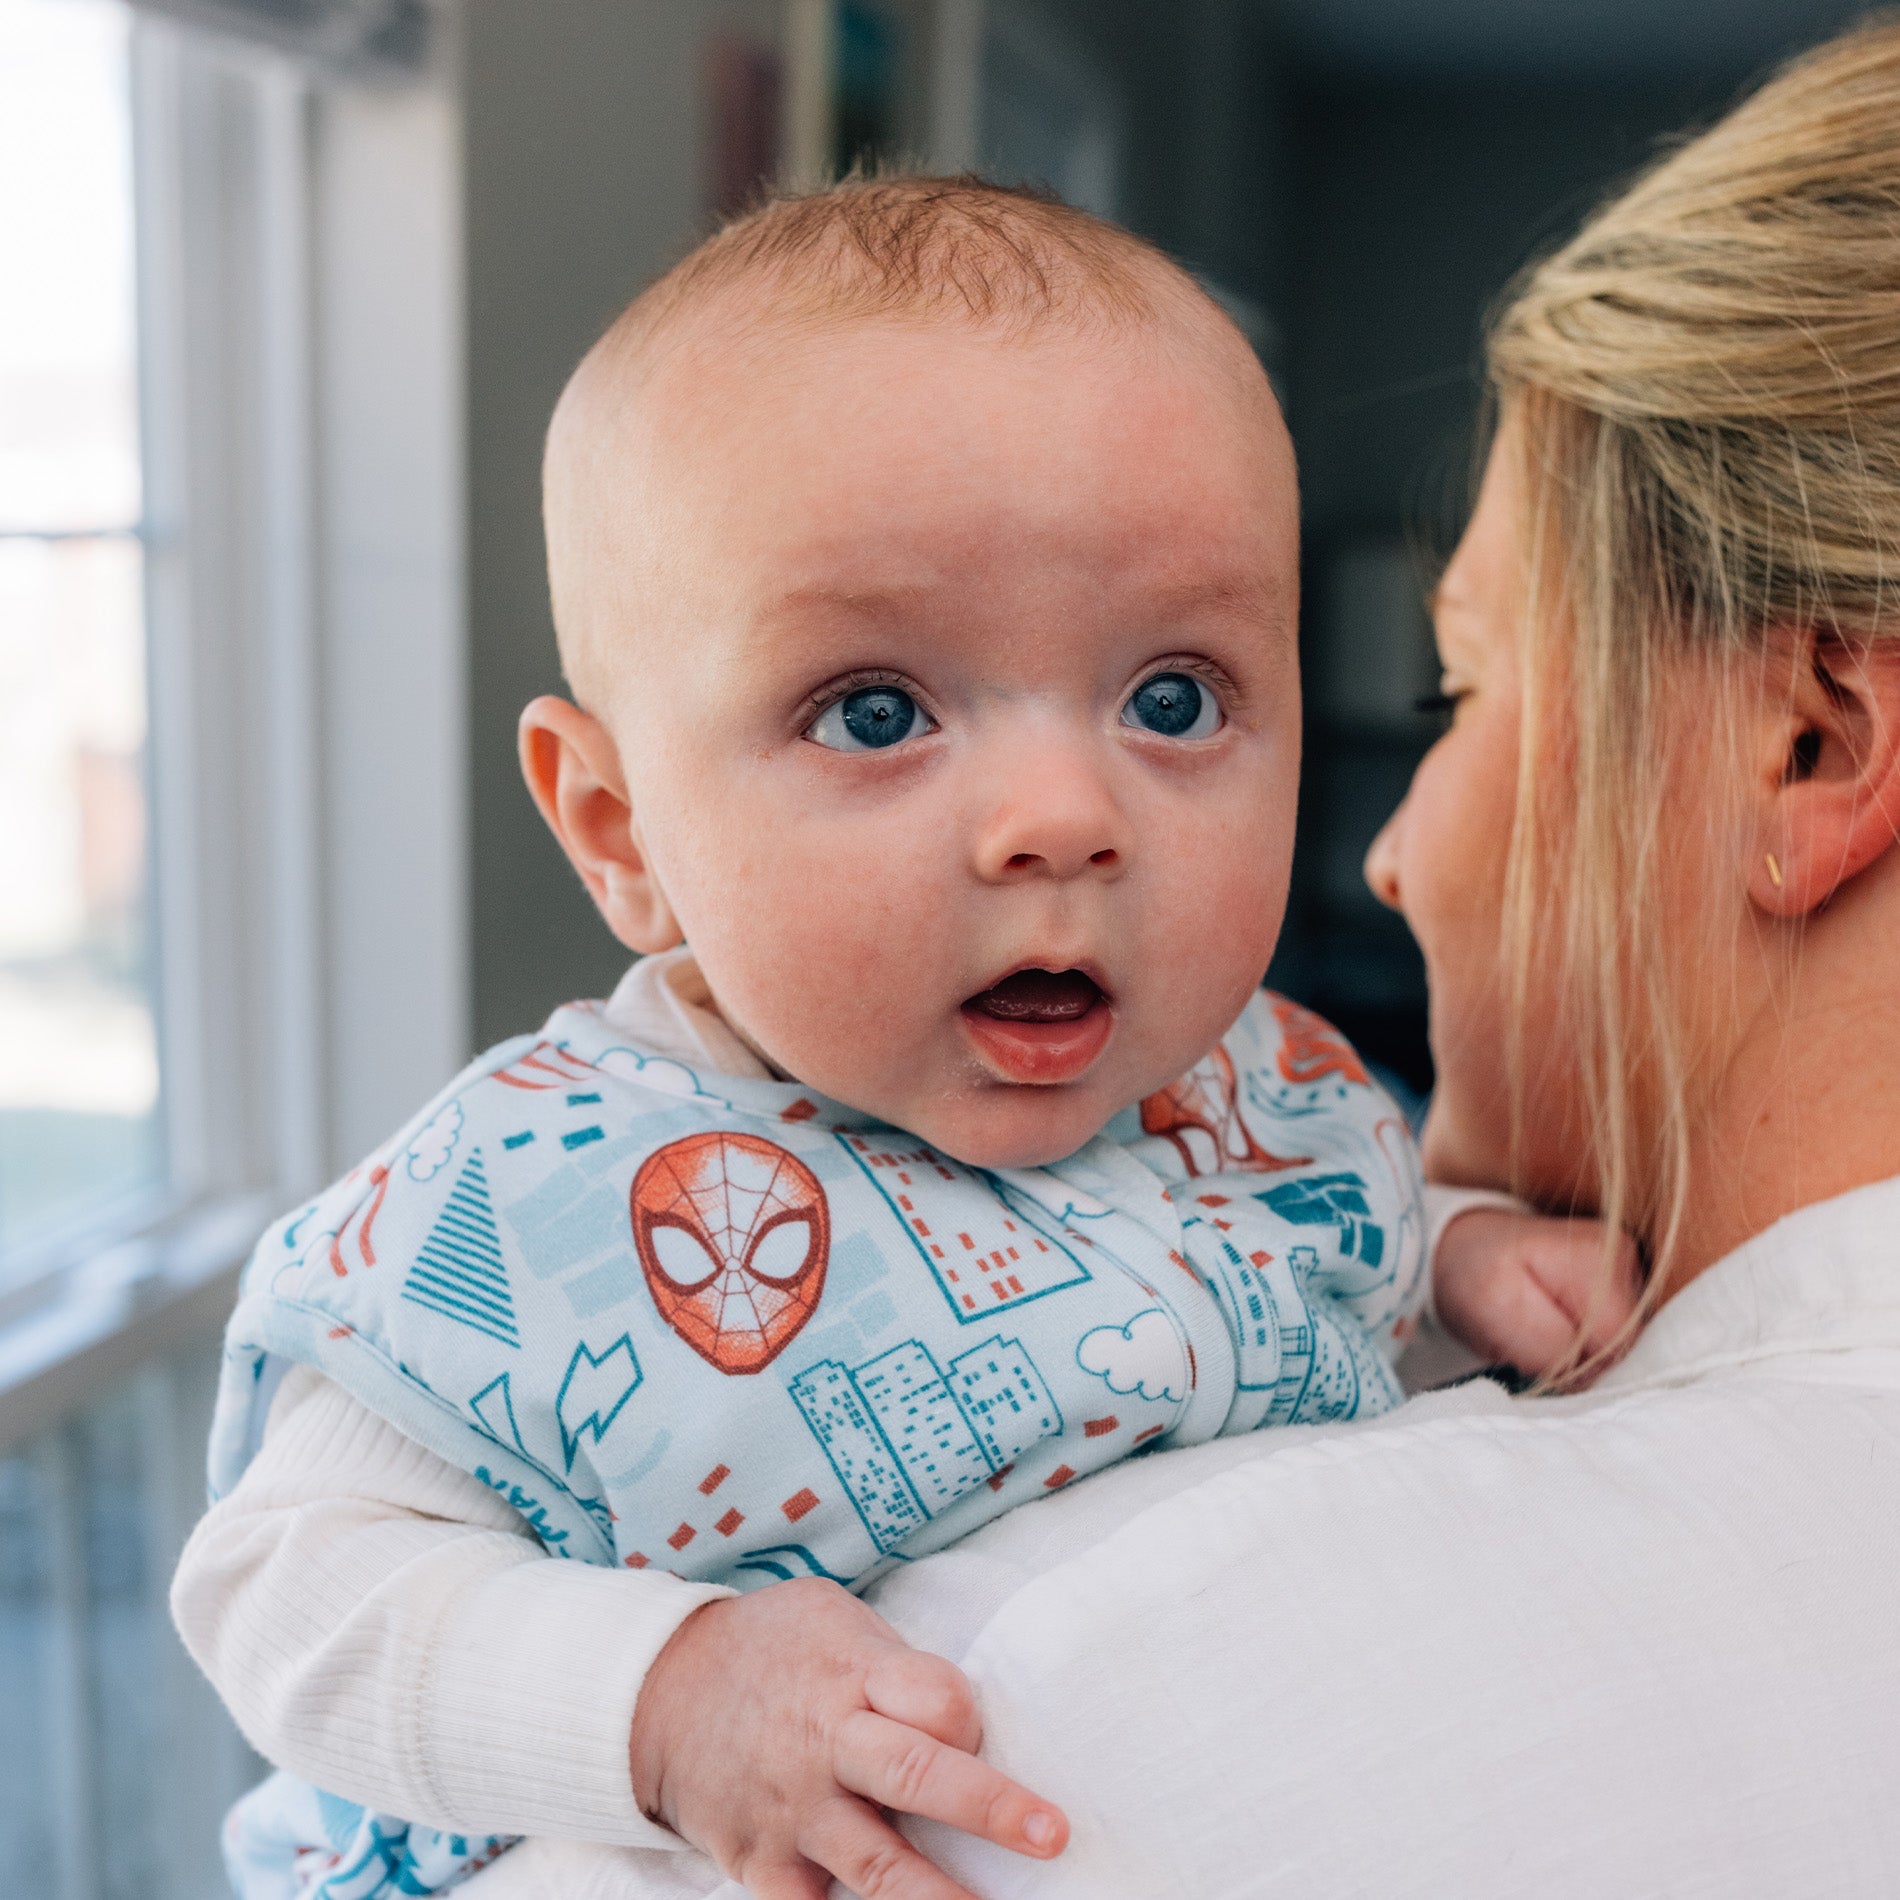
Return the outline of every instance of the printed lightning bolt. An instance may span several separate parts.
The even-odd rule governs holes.
[[[583,1342],[577,1345],[555,1403],[567,1469],[571,1471],[581,1437],[587,1433],[597,1446],[644,1378],[628,1336],[624,1334],[598,1356]]]

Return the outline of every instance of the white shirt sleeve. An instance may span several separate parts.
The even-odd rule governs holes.
[[[1423,1189],[1428,1256],[1435,1259],[1437,1248],[1449,1226],[1464,1213],[1479,1209],[1494,1209],[1520,1214],[1531,1214],[1537,1211],[1520,1199],[1503,1191],[1450,1187],[1428,1182]]]
[[[272,1407],[264,1443],[242,1480],[198,1525],[180,1561],[170,1601],[181,1636],[251,1742],[269,1759],[327,1790],[393,1815],[458,1832],[538,1834],[651,1848],[682,1846],[675,1834],[643,1817],[631,1791],[627,1747],[634,1704],[649,1664],[691,1611],[732,1591],[655,1572],[617,1572],[548,1556],[519,1515],[476,1479],[424,1449],[311,1368],[288,1373]]]

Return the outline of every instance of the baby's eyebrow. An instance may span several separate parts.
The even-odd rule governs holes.
[[[1207,610],[1265,617],[1285,612],[1284,588],[1258,578],[1218,574],[1187,581],[1166,583],[1154,590],[1153,604],[1166,613],[1184,616],[1196,611]]]
[[[791,588],[776,596],[764,607],[761,618],[793,617],[814,609],[865,615],[879,615],[913,605],[930,591],[922,584],[885,583],[874,586],[853,586],[830,583],[812,583]]]
[[[1202,613],[1228,614],[1268,622],[1290,620],[1287,589],[1255,576],[1225,573],[1162,581],[1136,589],[1144,613],[1160,621],[1185,620]],[[771,598],[761,609],[754,624],[763,627],[782,620],[795,622],[813,614],[842,615],[869,620],[893,621],[929,601],[934,589],[929,583],[893,581],[864,584],[816,581],[789,588]]]

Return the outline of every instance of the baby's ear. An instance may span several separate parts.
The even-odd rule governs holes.
[[[683,935],[643,848],[615,742],[598,719],[563,698],[545,695],[530,702],[519,719],[518,740],[522,770],[532,797],[616,938],[631,950],[647,953],[670,949]]]

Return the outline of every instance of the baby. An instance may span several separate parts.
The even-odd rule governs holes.
[[[1296,482],[1288,437],[1252,351],[1190,278],[1142,242],[1062,205],[969,181],[863,183],[770,205],[714,237],[629,307],[574,374],[548,437],[546,515],[554,614],[574,701],[539,699],[521,720],[528,786],[616,937],[643,957],[607,1004],[576,1004],[476,1061],[377,1154],[259,1244],[230,1333],[211,1458],[215,1505],[183,1558],[173,1600],[186,1641],[279,1774],[236,1810],[227,1841],[243,1894],[354,1900],[447,1887],[527,1833],[631,1845],[695,1843],[760,1895],[954,1896],[885,1812],[924,1814],[1039,1858],[1062,1850],[1064,1817],[984,1765],[967,1684],[950,1664],[909,1649],[850,1591],[1008,1510],[1146,1449],[1381,1412],[1401,1397],[1390,1368],[1425,1299],[1426,1225],[1407,1128],[1338,1034],[1260,985],[1283,916],[1298,777]],[[1595,1227],[1458,1204],[1436,1271],[1475,1341],[1536,1370],[1568,1345],[1596,1264]]]

